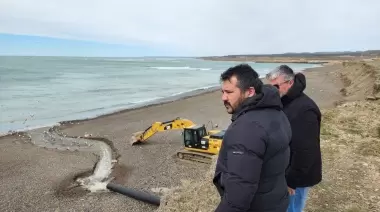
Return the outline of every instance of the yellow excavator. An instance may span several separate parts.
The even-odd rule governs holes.
[[[145,130],[134,133],[131,139],[131,144],[133,145],[140,144],[146,142],[148,138],[159,132],[170,130],[176,130],[181,129],[183,130],[182,135],[183,137],[184,149],[177,151],[176,156],[181,159],[200,162],[210,164],[212,155],[218,154],[221,146],[225,130],[214,130],[214,129],[207,131],[205,125],[197,125],[192,121],[188,119],[178,117],[173,120],[162,122],[155,122]]]

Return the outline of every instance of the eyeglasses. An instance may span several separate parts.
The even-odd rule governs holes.
[[[283,84],[287,83],[291,80],[288,80],[286,81],[272,85],[275,86],[278,90],[279,88],[282,84]]]

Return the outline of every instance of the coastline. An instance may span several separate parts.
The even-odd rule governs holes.
[[[11,136],[15,134],[25,133],[32,130],[35,130],[57,126],[61,126],[65,125],[72,124],[94,120],[100,119],[106,117],[120,114],[125,113],[136,110],[142,110],[148,108],[154,107],[160,105],[164,105],[173,102],[183,100],[190,98],[215,92],[219,90],[220,86],[215,85],[215,86],[204,87],[198,88],[192,90],[158,99],[150,100],[140,103],[121,109],[111,111],[96,115],[83,118],[63,120],[55,123],[36,126],[32,126],[15,130],[10,130],[6,132],[0,132],[0,138],[7,136]],[[322,63],[320,67],[316,67],[306,68],[300,71],[305,72],[309,72],[325,66]],[[265,82],[264,76],[260,77]]]
[[[293,53],[271,54],[242,55],[209,56],[201,57],[196,58],[199,59],[214,61],[240,61],[260,63],[298,63],[321,64],[321,65],[328,64],[334,64],[344,62],[356,61],[360,60],[365,61],[372,61],[380,56],[380,50],[368,50],[366,51],[360,51],[352,52],[348,51],[342,52],[305,52]]]
[[[203,180],[204,173],[209,170],[209,165],[183,162],[176,159],[175,152],[183,148],[182,138],[179,131],[168,131],[154,134],[145,145],[131,146],[128,140],[133,133],[145,129],[153,122],[171,120],[176,117],[188,118],[198,124],[205,124],[208,129],[209,123],[216,124],[222,129],[229,126],[230,120],[230,115],[226,113],[220,98],[220,93],[215,87],[204,92],[200,91],[194,96],[188,95],[179,100],[169,100],[132,109],[123,110],[116,112],[85,120],[68,121],[58,127],[61,134],[73,137],[83,136],[88,133],[94,137],[107,139],[120,156],[118,160],[118,169],[113,171],[113,175],[118,183],[127,187],[154,193],[159,188],[170,188],[180,185],[183,179]],[[83,194],[75,194],[65,186],[75,176],[93,168],[97,160],[92,154],[81,152],[59,152],[38,147],[27,141],[21,134],[0,138],[0,150],[3,158],[0,162],[0,176],[3,181],[0,185],[0,194],[8,198],[2,200],[6,210],[27,211],[47,211],[51,210],[74,211],[116,211],[127,210],[133,212],[141,212],[154,211],[158,208],[124,196],[110,192],[87,195]],[[308,80],[307,93],[313,97],[321,107],[332,106],[339,98],[341,88],[333,73],[339,67],[327,66],[307,69],[304,70]],[[24,183],[29,183],[26,188]]]
[[[128,112],[135,110],[139,110],[161,105],[167,104],[173,102],[183,100],[205,94],[210,93],[217,91],[221,87],[217,86],[211,86],[204,88],[200,88],[189,91],[174,95],[158,99],[151,100],[133,105],[129,107],[97,115],[79,119],[70,119],[57,122],[53,124],[48,124],[40,126],[33,126],[16,130],[0,133],[0,138],[11,135],[23,133],[27,132],[31,130],[37,130],[39,129],[65,125],[94,120],[99,119],[106,117]]]

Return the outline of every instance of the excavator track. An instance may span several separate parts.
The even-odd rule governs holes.
[[[211,164],[212,162],[212,155],[206,154],[207,153],[196,152],[185,150],[180,150],[179,152],[178,150],[176,154],[178,158],[182,160],[198,162],[202,163]]]

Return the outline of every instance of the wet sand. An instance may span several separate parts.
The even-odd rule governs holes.
[[[220,98],[220,92],[216,91],[165,104],[117,113],[90,120],[76,122],[62,126],[62,132],[71,136],[83,136],[88,133],[96,137],[103,137],[111,141],[120,155],[118,163],[112,175],[116,177],[115,181],[127,187],[152,192],[150,189],[180,185],[180,179],[190,179],[201,180],[208,169],[208,164],[192,163],[178,161],[174,156],[175,152],[182,148],[181,136],[180,131],[172,131],[159,133],[150,138],[147,144],[132,147],[129,142],[132,133],[143,130],[155,121],[166,121],[179,117],[188,118],[199,124],[206,124],[207,129],[212,127],[211,123],[218,124],[220,128],[226,128],[230,122],[230,116],[226,113]],[[71,181],[75,176],[92,170],[97,159],[92,153],[47,150],[33,145],[21,136],[14,135],[0,138],[0,176],[1,180],[0,187],[1,198],[0,207],[3,211],[153,211],[158,207],[143,203],[122,195],[110,192],[89,194],[78,188],[67,189]],[[331,107],[342,98],[339,91],[343,86],[334,71],[341,65],[332,65],[323,67],[306,70],[307,82],[307,93],[323,108]]]

